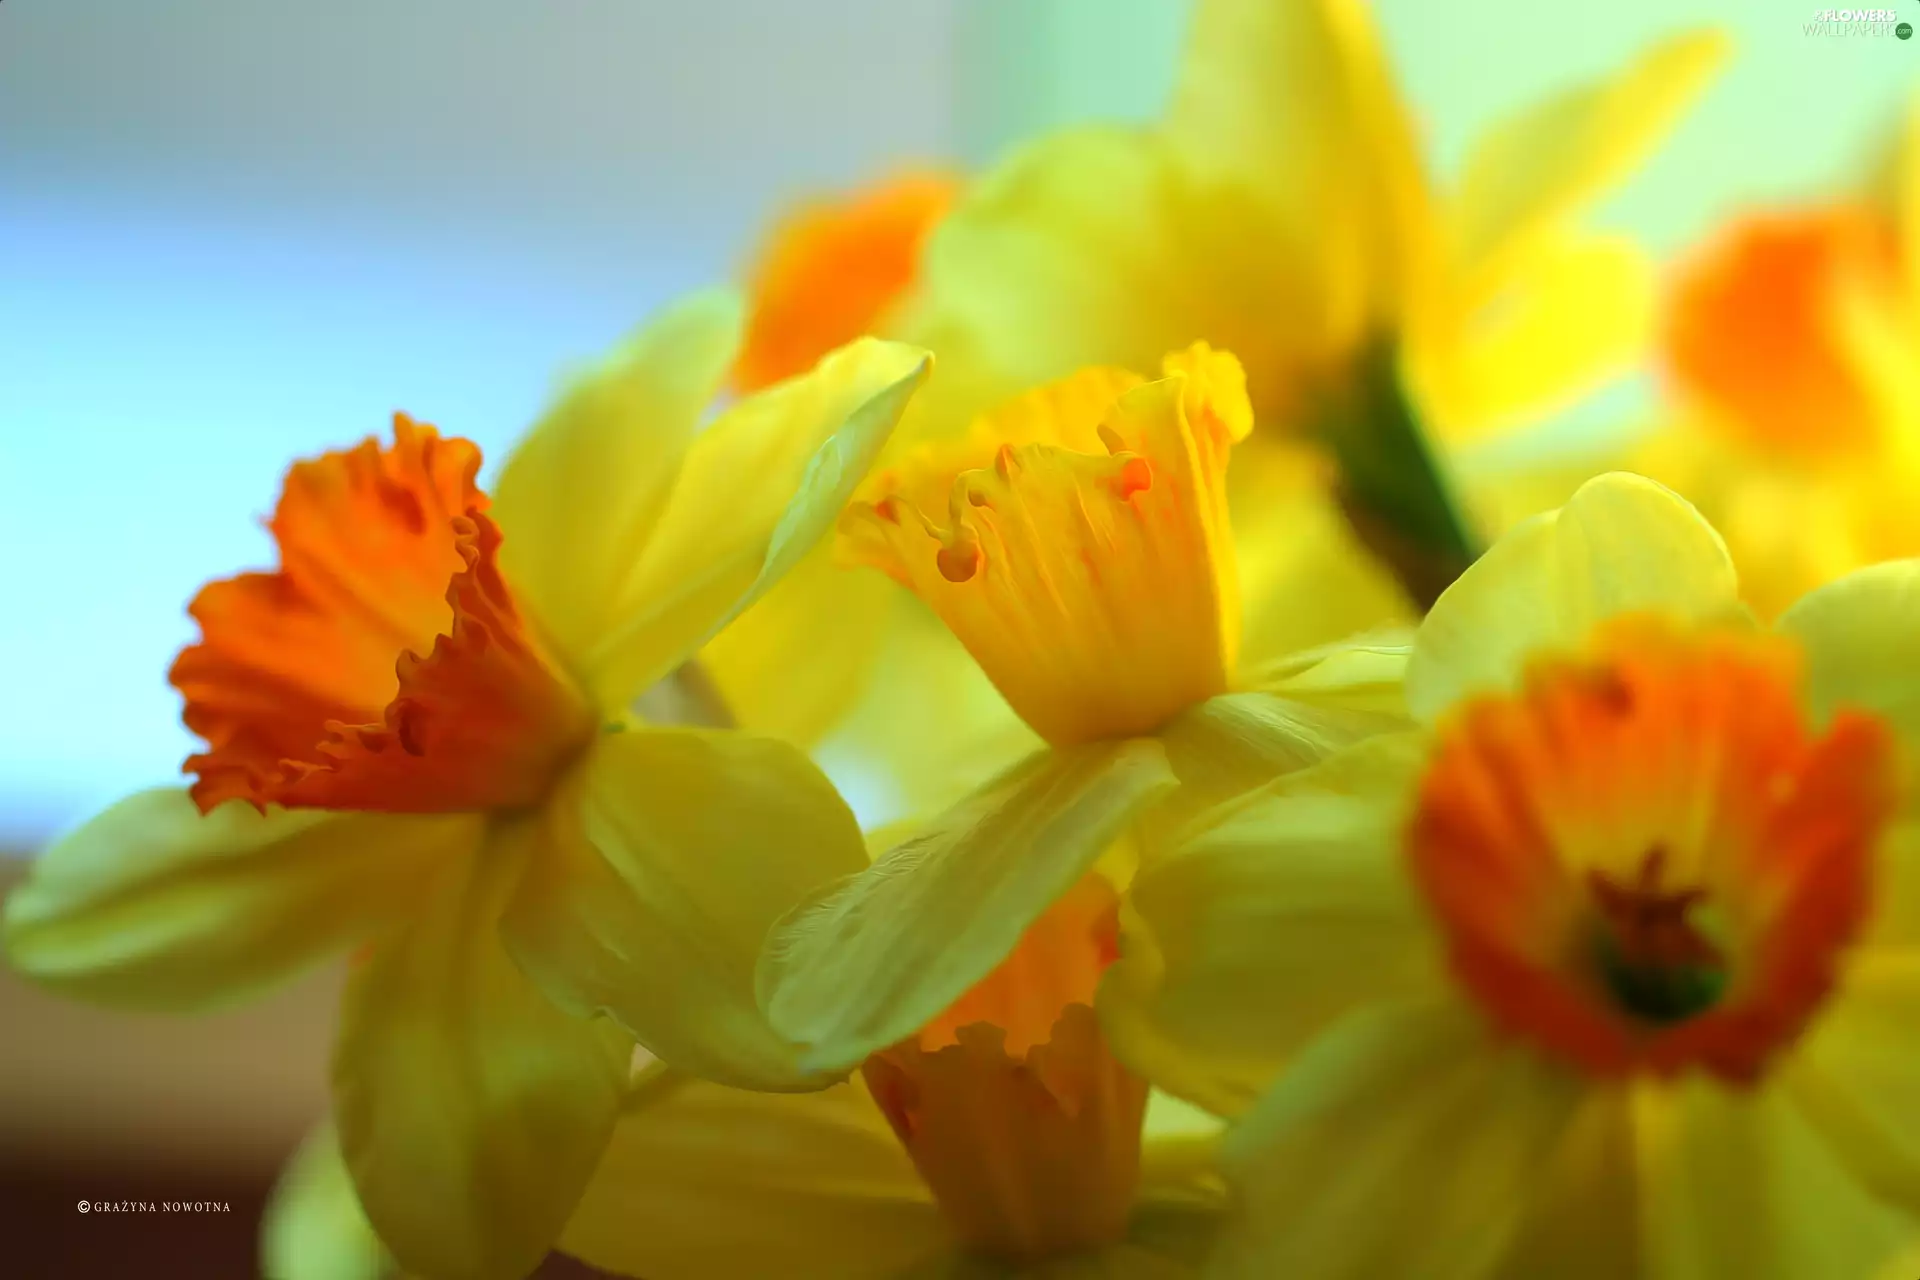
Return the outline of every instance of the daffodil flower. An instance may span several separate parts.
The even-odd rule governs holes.
[[[1590,481],[1562,508],[1512,531],[1454,585],[1419,628],[1405,674],[1415,732],[1379,737],[1223,806],[1145,865],[1132,891],[1138,921],[1100,999],[1109,1034],[1158,1082],[1239,1117],[1222,1155],[1239,1207],[1214,1262],[1219,1276],[1786,1277],[1866,1275],[1914,1235],[1920,1210],[1920,902],[1909,760],[1916,719],[1910,655],[1920,628],[1920,561],[1882,564],[1813,592],[1767,630],[1739,603],[1734,569],[1719,536],[1683,501],[1651,481],[1617,474]]]
[[[1722,530],[1739,567],[1744,594],[1763,616],[1774,617],[1809,589],[1864,564],[1920,553],[1920,526],[1911,496],[1920,485],[1920,168],[1920,114],[1911,114],[1896,151],[1890,200],[1860,193],[1823,205],[1753,214],[1721,231],[1682,271],[1670,301],[1665,350],[1669,386],[1664,427],[1635,448],[1632,465],[1684,492]]]
[[[1455,181],[1443,184],[1429,173],[1366,5],[1358,0],[1200,0],[1167,118],[1154,128],[1088,127],[1040,139],[979,178],[929,241],[914,339],[941,353],[945,383],[964,391],[945,413],[963,420],[986,403],[1094,363],[1144,369],[1163,352],[1203,339],[1242,357],[1259,430],[1236,471],[1235,500],[1255,629],[1280,647],[1334,640],[1363,601],[1389,622],[1425,605],[1478,550],[1479,539],[1432,448],[1518,425],[1626,371],[1645,349],[1654,316],[1651,265],[1630,241],[1578,228],[1575,216],[1630,172],[1691,100],[1725,50],[1715,34],[1689,34],[1657,46],[1607,80],[1562,93],[1501,122],[1473,144]],[[1335,565],[1346,590],[1297,601],[1303,546]],[[1361,547],[1393,569],[1394,580],[1355,564]],[[1323,477],[1322,452],[1338,459],[1338,475]],[[955,401],[937,388],[929,404]]]
[[[652,1280],[771,1276],[803,1280],[900,1280],[1018,1275],[1165,1278],[1196,1275],[1223,1205],[1214,1159],[1219,1121],[1149,1089],[1095,1049],[1094,987],[1113,952],[1118,897],[1106,880],[1090,876],[1052,906],[993,971],[911,1039],[870,1057],[857,1078],[816,1094],[751,1094],[664,1071],[638,1087],[560,1247],[602,1270]],[[1115,1132],[1133,1136],[1110,1147]]]
[[[702,295],[669,310],[611,365],[578,383],[505,463],[491,499],[477,487],[478,449],[399,416],[393,438],[294,465],[271,523],[280,566],[208,585],[190,607],[202,631],[171,671],[206,750],[189,759],[190,789],[148,791],[117,804],[48,850],[5,906],[6,953],[20,971],[64,993],[135,1007],[197,1008],[237,999],[336,954],[353,951],[332,1067],[338,1140],[368,1218],[405,1268],[430,1277],[521,1276],[547,1251],[599,1157],[623,1097],[634,1038],[675,1064],[752,1087],[813,1087],[793,1052],[761,1019],[752,992],[752,956],[768,924],[804,892],[866,863],[857,824],[830,785],[797,748],[757,734],[646,723],[628,712],[825,533],[928,367],[923,352],[871,340],[850,345],[807,374],[732,404],[702,428],[701,419],[735,358],[740,308],[726,295]]]
[[[1120,1243],[1141,1142],[1138,1105],[1147,1085],[1115,1062],[1095,1021],[1044,998],[969,1012],[970,994],[1041,920],[1078,896],[1112,897],[1128,879],[1124,838],[1140,821],[1168,821],[1185,805],[1317,759],[1336,746],[1402,721],[1397,700],[1398,652],[1361,647],[1266,668],[1241,662],[1224,485],[1229,448],[1251,427],[1241,371],[1233,357],[1199,346],[1166,359],[1166,376],[1156,381],[1096,367],[1010,402],[960,440],[942,440],[875,474],[841,521],[847,551],[895,576],[937,613],[1045,746],[921,827],[863,871],[807,896],[769,935],[758,982],[770,1022],[804,1049],[801,1065],[831,1072],[859,1068],[962,1244],[1014,1263]],[[1014,1082],[1035,1074],[1049,1080],[1098,1082],[1099,1108],[1083,1103],[1048,1121],[1017,1102]],[[1041,967],[1034,984],[1065,980]]]

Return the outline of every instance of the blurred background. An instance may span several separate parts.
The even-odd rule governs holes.
[[[288,460],[379,432],[397,407],[498,452],[540,409],[557,372],[606,348],[673,293],[734,275],[771,210],[806,192],[847,186],[914,161],[981,165],[1033,130],[1087,118],[1149,119],[1170,87],[1186,12],[1184,0],[556,0],[341,0],[323,7],[222,0],[0,0],[0,740],[0,889],[43,842],[126,790],[171,781],[191,745],[163,673],[190,633],[182,606],[203,580],[272,561],[260,523]],[[279,1161],[322,1108],[333,982],[328,974],[244,1013],[183,1021],[110,1016],[52,1002],[0,974],[0,1236],[18,1243],[30,1275],[120,1274],[252,1275],[253,1219]],[[1581,7],[1527,0],[1377,0],[1376,12],[1442,173],[1487,122],[1532,98],[1609,68],[1655,35],[1704,20],[1729,28],[1740,42],[1734,68],[1602,219],[1671,254],[1742,205],[1814,193],[1862,164],[1920,71],[1920,41],[1809,36],[1806,0],[1620,0]],[[234,1213],[208,1218],[80,1218],[75,1199],[225,1198]],[[1640,392],[1630,383],[1590,412],[1617,412]]]

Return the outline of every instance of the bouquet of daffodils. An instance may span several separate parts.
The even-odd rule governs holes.
[[[54,845],[5,904],[7,961],[57,992],[126,1008],[191,1010],[245,998],[333,956],[349,957],[332,1064],[332,1115],[290,1163],[263,1228],[262,1265],[275,1280],[515,1280],[571,1260],[640,1280],[872,1280],[992,1276],[1342,1280],[1877,1280],[1920,1272],[1920,561],[1920,417],[1920,123],[1844,199],[1744,219],[1689,256],[1664,292],[1640,249],[1581,217],[1653,149],[1723,60],[1718,36],[1689,32],[1497,126],[1439,181],[1358,0],[1199,0],[1178,90],[1163,121],[1042,136],[981,174],[906,173],[780,218],[744,286],[676,301],[561,396],[482,490],[475,446],[406,416],[354,447],[292,464],[272,515],[278,564],[205,586],[171,678],[204,749],[184,762],[190,785],[129,796]],[[1667,372],[1654,422],[1603,446],[1486,448],[1655,354]]]

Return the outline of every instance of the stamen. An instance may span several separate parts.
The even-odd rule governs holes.
[[[1624,887],[1598,868],[1588,871],[1587,884],[1602,917],[1594,945],[1601,976],[1626,1013],[1658,1026],[1683,1021],[1715,1005],[1727,985],[1724,951],[1699,932],[1688,915],[1707,898],[1705,889],[1698,887],[1663,892],[1661,882],[1668,859],[1667,849],[1657,844],[1644,855],[1634,885]]]

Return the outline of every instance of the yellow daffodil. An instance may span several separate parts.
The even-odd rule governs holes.
[[[1649,270],[1630,244],[1575,229],[1573,217],[1632,169],[1687,104],[1724,52],[1721,38],[1699,33],[1664,43],[1608,81],[1572,90],[1499,124],[1476,143],[1451,191],[1431,180],[1417,151],[1415,123],[1396,89],[1366,6],[1356,0],[1201,0],[1168,118],[1153,130],[1084,129],[1042,139],[981,179],[931,239],[926,267],[927,325],[960,328],[1001,375],[1031,385],[1093,362],[1135,367],[1199,338],[1232,348],[1246,360],[1250,392],[1263,432],[1296,432],[1318,394],[1347,378],[1364,348],[1385,334],[1406,352],[1434,429],[1446,437],[1502,425],[1518,409],[1565,398],[1638,354],[1652,317]]]
[[[913,1038],[869,1058],[859,1078],[813,1095],[748,1093],[665,1072],[639,1087],[562,1241],[563,1249],[601,1269],[651,1280],[768,1276],[805,1280],[898,1280],[903,1277],[1076,1276],[1167,1278],[1191,1276],[1212,1235],[1222,1197],[1212,1163],[1219,1122],[1148,1089],[1097,1052],[1092,990],[1113,954],[1117,900],[1106,880],[1091,876],[1049,909],[998,967]]]
[[[1406,701],[1420,728],[1371,740],[1219,808],[1142,868],[1131,895],[1139,917],[1101,994],[1102,1019],[1122,1056],[1161,1083],[1240,1115],[1221,1156],[1239,1206],[1212,1264],[1218,1276],[1779,1277],[1869,1275],[1920,1227],[1920,900],[1909,764],[1916,719],[1910,653],[1920,633],[1920,561],[1883,564],[1816,590],[1766,630],[1739,603],[1734,569],[1719,536],[1682,500],[1647,479],[1610,474],[1500,541],[1443,596],[1419,629],[1406,669]]]
[[[6,954],[24,974],[82,998],[142,1007],[197,1008],[239,998],[337,953],[353,951],[332,1070],[338,1138],[368,1218],[406,1269],[429,1277],[522,1276],[550,1246],[599,1157],[622,1099],[634,1037],[672,1063],[750,1087],[818,1087],[756,1009],[752,959],[768,924],[805,892],[866,863],[857,824],[828,782],[793,745],[750,733],[650,724],[628,713],[638,696],[674,672],[826,532],[928,367],[923,352],[874,340],[851,344],[807,374],[736,402],[703,428],[700,418],[733,364],[741,316],[732,298],[706,294],[672,308],[607,368],[581,381],[507,460],[491,498],[477,486],[478,448],[399,416],[393,438],[294,465],[271,523],[280,566],[208,585],[190,607],[202,633],[171,671],[206,750],[189,759],[190,789],[149,791],[119,803],[49,849],[5,906]]]
[[[1302,764],[1385,725],[1398,725],[1397,653],[1361,648],[1262,668],[1241,661],[1225,492],[1228,451],[1251,427],[1241,372],[1233,357],[1199,346],[1168,358],[1161,380],[1096,367],[1003,405],[960,440],[938,440],[871,477],[842,520],[843,544],[927,601],[1045,746],[919,828],[864,871],[811,895],[770,932],[758,985],[772,1025],[805,1048],[802,1066],[844,1072],[858,1067],[960,1241],[975,1251],[1020,1264],[1120,1245],[1134,1200],[1145,1083],[1118,1067],[1091,1017],[1074,1015],[1110,956],[1040,944],[1033,960],[1007,959],[1036,925],[1087,901],[1114,905],[1130,871],[1122,838],[1152,811],[1166,821],[1176,780],[1189,803]],[[1038,994],[1068,983],[1076,997],[986,1000],[971,994],[1003,964]],[[1088,1098],[1053,1119],[1016,1099],[1034,1075]]]
[[[1635,464],[1694,499],[1727,537],[1751,604],[1771,617],[1814,586],[1866,563],[1920,553],[1920,523],[1912,496],[1920,489],[1920,122],[1911,119],[1898,153],[1893,198],[1888,202],[1859,196],[1822,206],[1752,215],[1727,228],[1681,275],[1671,300],[1666,350],[1674,420],[1641,449]]]
[[[1032,143],[976,183],[930,240],[913,337],[941,353],[947,384],[964,390],[947,411],[962,420],[982,403],[1093,363],[1142,368],[1160,353],[1200,339],[1235,351],[1246,363],[1259,446],[1237,476],[1235,502],[1256,613],[1249,623],[1299,644],[1337,637],[1300,633],[1305,610],[1268,586],[1297,571],[1301,543],[1319,540],[1353,596],[1364,590],[1390,620],[1408,611],[1388,583],[1356,566],[1355,533],[1423,607],[1478,549],[1430,445],[1518,424],[1624,371],[1643,350],[1653,316],[1650,268],[1630,242],[1578,229],[1575,216],[1635,166],[1694,95],[1724,52],[1718,36],[1696,33],[1661,44],[1608,80],[1564,93],[1497,125],[1473,146],[1456,181],[1443,185],[1428,174],[1366,6],[1361,0],[1200,0],[1169,114],[1157,128],[1079,128]],[[1302,442],[1324,446],[1340,465],[1315,491]],[[1355,528],[1343,541],[1325,531],[1346,516]]]

